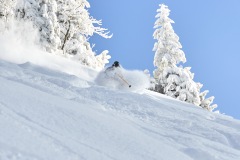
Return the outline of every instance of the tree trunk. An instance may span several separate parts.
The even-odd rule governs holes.
[[[68,21],[69,25],[68,29],[64,38],[64,40],[63,44],[61,48],[63,50],[68,39],[69,39],[69,36],[70,32],[69,34],[70,30],[70,21]]]

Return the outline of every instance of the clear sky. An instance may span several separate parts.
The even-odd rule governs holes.
[[[107,49],[112,57],[110,64],[117,59],[125,69],[136,69],[141,70],[148,69],[151,73],[154,69],[153,62],[154,53],[152,50],[154,42],[152,35],[154,31],[153,27],[155,20],[156,11],[159,7],[159,4],[163,3],[168,6],[171,12],[169,17],[176,22],[173,26],[175,33],[179,36],[187,61],[183,66],[186,67],[192,67],[191,72],[195,74],[194,80],[203,84],[202,90],[209,90],[208,96],[215,96],[214,103],[218,104],[218,111],[234,117],[240,120],[240,107],[238,103],[240,96],[240,73],[239,69],[240,51],[240,0],[203,0],[199,1],[187,0],[176,1],[170,0],[89,0],[91,7],[89,11],[94,18],[103,20],[103,27],[108,28],[113,34],[112,39],[105,39],[98,36],[91,37],[90,42],[96,44],[94,49],[99,53],[103,50]]]

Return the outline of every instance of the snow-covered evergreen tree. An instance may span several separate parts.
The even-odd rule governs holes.
[[[157,68],[154,72],[154,77],[157,78],[162,71],[163,68],[168,67],[172,67],[181,62],[185,62],[186,61],[184,52],[181,49],[182,47],[179,41],[179,38],[175,33],[172,27],[171,23],[175,22],[168,17],[170,12],[170,11],[166,5],[162,4],[161,6],[160,4],[160,9],[157,10],[156,21],[154,27],[156,29],[153,35],[154,37],[157,41],[154,45],[153,51],[155,51],[154,64]]]
[[[101,23],[102,22],[90,17],[88,10],[86,9],[90,7],[90,4],[85,0],[71,0],[67,1],[63,0],[57,0],[58,4],[58,9],[57,16],[59,21],[60,27],[61,33],[60,31],[61,43],[62,44],[61,49],[65,54],[70,55],[75,59],[80,60],[83,64],[97,68],[101,66],[100,68],[104,67],[110,57],[105,55],[109,52],[102,52],[97,58],[94,51],[92,51],[92,47],[88,41],[90,36],[91,36],[95,33],[105,38],[110,38],[106,29],[100,27]]]
[[[167,93],[172,90],[174,90],[173,87],[174,87],[176,82],[172,82],[168,80],[166,80],[166,78],[179,77],[180,71],[176,69],[177,67],[176,65],[181,62],[185,62],[186,60],[184,52],[181,49],[182,47],[179,41],[179,38],[175,33],[172,27],[171,23],[175,22],[168,17],[170,12],[170,11],[166,5],[162,4],[158,10],[157,9],[157,13],[156,17],[157,19],[154,26],[155,30],[153,36],[157,41],[154,45],[153,51],[155,51],[154,62],[154,66],[158,68],[154,70],[154,78],[157,80],[158,84],[156,88],[159,92],[163,93]],[[172,85],[170,84],[166,84],[168,83],[172,83]],[[172,74],[173,76],[170,75]]]
[[[210,98],[205,98],[205,97],[209,91],[207,90],[203,91],[205,92],[200,93],[200,97],[201,103],[200,105],[201,107],[210,111],[213,111],[216,107],[217,109],[217,104],[210,105],[212,104],[215,97],[214,96],[208,97]]]
[[[161,4],[159,9],[157,10],[156,21],[154,26],[155,30],[153,36],[157,41],[154,45],[153,51],[155,51],[154,62],[154,66],[158,68],[155,69],[153,74],[156,81],[155,91],[162,93],[180,100],[184,101],[200,106],[209,110],[213,110],[216,105],[210,106],[212,102],[213,98],[205,99],[205,95],[200,93],[200,89],[202,88],[202,84],[194,82],[193,77],[194,79],[194,74],[190,72],[190,67],[183,68],[178,66],[180,62],[184,63],[186,62],[185,53],[181,50],[182,46],[179,41],[179,37],[175,33],[171,24],[175,22],[169,18],[170,11],[166,5]]]
[[[59,35],[60,33],[60,29],[56,15],[57,9],[57,5],[56,0],[23,0],[21,4],[18,5],[16,16],[18,20],[24,20],[33,22],[34,27],[38,29],[40,33],[40,43],[46,51],[51,52],[57,51],[58,47],[59,45],[60,47],[60,39]]]
[[[12,19],[14,15],[14,9],[16,4],[16,0],[0,0],[0,31],[4,31],[7,27],[8,29],[8,26]]]
[[[105,64],[109,63],[109,59],[112,57],[109,55],[108,54],[109,52],[110,51],[106,50],[104,51],[99,55],[96,56],[96,58],[98,62],[96,65],[96,68],[104,68]]]
[[[7,20],[8,18],[13,16],[14,12],[13,10],[15,6],[16,0],[0,0],[0,19],[4,19]]]
[[[43,22],[40,27],[41,37],[41,41],[45,47],[47,51],[52,52],[57,51],[58,47],[61,45],[60,34],[60,26],[59,26],[56,14],[57,10],[57,5],[56,0],[41,0],[39,1],[40,11],[40,15],[42,18]]]
[[[155,89],[155,80],[152,76],[151,78],[151,75],[148,69],[146,69],[142,72],[144,72],[144,74],[146,74],[149,79],[150,84],[148,88],[150,90],[154,91]]]

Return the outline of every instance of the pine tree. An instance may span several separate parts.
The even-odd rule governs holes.
[[[155,30],[153,36],[157,41],[154,45],[153,51],[155,51],[154,62],[154,66],[158,68],[154,70],[154,78],[155,78],[157,82],[159,82],[156,88],[158,92],[165,93],[170,92],[167,90],[172,90],[174,91],[173,87],[175,86],[174,81],[172,85],[167,85],[166,82],[167,84],[166,78],[168,78],[171,73],[171,71],[173,76],[179,76],[176,65],[181,62],[185,62],[186,60],[184,52],[181,49],[182,47],[179,41],[179,38],[175,33],[172,27],[171,23],[175,22],[168,17],[170,12],[170,11],[166,5],[162,4],[161,6],[160,4],[160,9],[157,10],[157,14],[156,17],[157,19],[154,26]],[[163,73],[167,73],[164,76]],[[178,73],[173,73],[176,72]]]
[[[157,79],[159,75],[162,71],[162,68],[167,67],[172,67],[181,62],[185,62],[186,61],[185,56],[182,50],[181,49],[182,47],[179,41],[179,38],[175,33],[172,27],[171,23],[175,22],[168,17],[170,12],[170,11],[166,5],[162,4],[161,6],[160,4],[160,9],[157,10],[158,14],[156,16],[157,19],[155,23],[154,28],[156,29],[153,35],[154,37],[157,41],[154,45],[153,51],[155,51],[154,64],[154,66],[158,67],[154,72],[155,79],[156,77]]]
[[[209,91],[207,90],[203,91],[205,92],[200,93],[200,97],[201,103],[200,105],[201,107],[210,111],[213,111],[216,107],[217,109],[217,104],[210,105],[212,104],[215,97],[214,96],[208,97],[210,98],[205,98],[205,97]]]
[[[111,57],[106,55],[108,52],[103,51],[97,58],[94,52],[92,50],[92,48],[89,42],[89,38],[95,33],[105,38],[111,38],[106,31],[107,29],[100,27],[101,23],[102,22],[90,17],[88,10],[86,9],[90,7],[90,4],[85,0],[71,0],[67,1],[63,0],[58,0],[58,10],[57,15],[60,25],[60,30],[61,44],[62,44],[61,48],[66,55],[71,55],[72,59],[77,59],[81,61],[84,65],[91,66],[94,68],[103,68],[108,61],[108,59]],[[97,25],[98,26],[94,26],[94,24]]]
[[[153,74],[156,81],[155,91],[159,92],[180,100],[188,102],[206,109],[212,111],[216,105],[210,106],[213,100],[213,96],[205,100],[205,92],[201,94],[200,91],[203,85],[199,83],[194,82],[194,74],[190,72],[191,67],[185,67],[177,66],[181,63],[186,63],[185,53],[181,50],[182,46],[179,41],[179,37],[175,33],[171,24],[175,22],[169,18],[170,11],[166,5],[162,4],[157,11],[156,20],[154,27],[156,29],[152,37],[158,41],[154,45],[153,51],[155,51],[154,62],[154,66],[158,68],[155,69]]]
[[[7,27],[8,28],[10,22],[11,22],[14,15],[14,9],[16,4],[16,0],[0,0],[0,31],[4,31]]]
[[[20,4],[18,5],[16,15],[17,19],[20,20],[30,21],[33,23],[34,27],[38,29],[40,33],[40,43],[46,51],[51,52],[57,51],[58,47],[59,45],[60,47],[60,39],[59,34],[60,31],[57,18],[56,16],[57,8],[57,4],[55,0],[25,0]]]
[[[3,19],[7,21],[10,16],[11,18],[14,14],[14,10],[13,10],[15,6],[16,2],[15,0],[0,0],[0,19]]]
[[[50,52],[54,52],[57,51],[57,50],[61,44],[60,37],[60,26],[59,26],[56,14],[57,10],[57,5],[56,0],[41,0],[43,1],[39,1],[40,12],[40,16],[41,16],[43,21],[42,22],[40,25],[41,39],[41,41],[45,47],[46,50]]]

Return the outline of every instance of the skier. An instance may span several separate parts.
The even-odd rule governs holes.
[[[130,89],[131,86],[123,77],[121,73],[121,72],[120,68],[121,69],[120,65],[118,61],[116,61],[111,65],[113,66],[109,67],[105,70],[105,75],[106,73],[107,77],[112,78],[116,80],[119,80],[123,82],[129,86]]]
[[[119,68],[120,68],[120,65],[118,61],[115,61],[112,65],[112,66],[107,68],[106,71],[116,70],[114,69]]]

